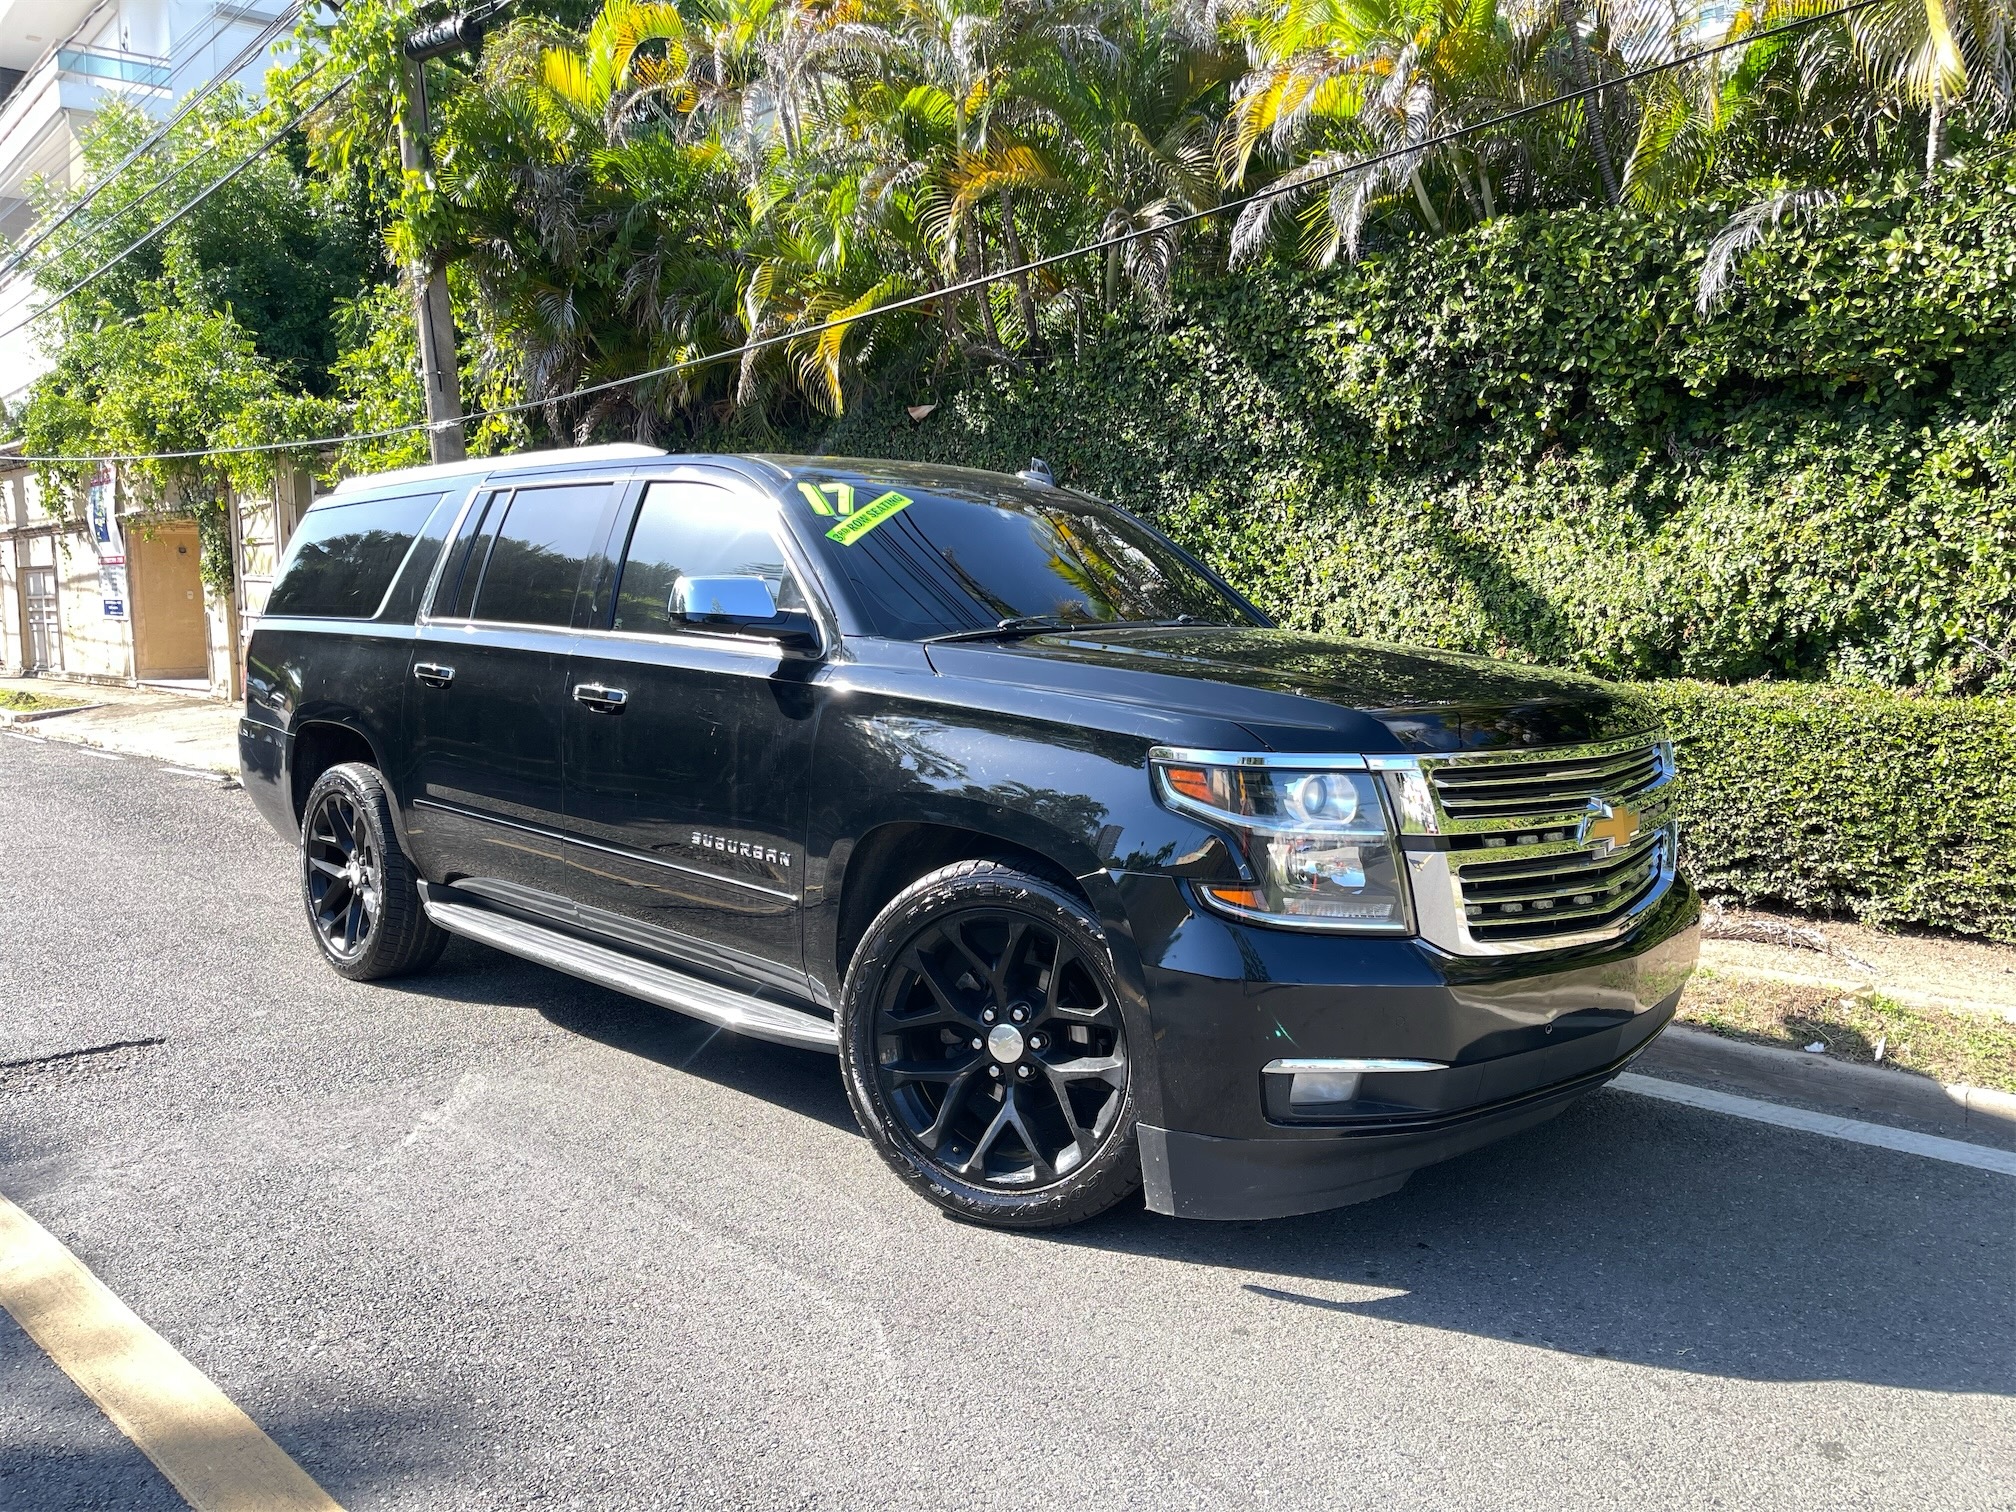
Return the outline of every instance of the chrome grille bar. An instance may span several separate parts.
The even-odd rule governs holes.
[[[1673,882],[1677,840],[1670,816],[1674,773],[1670,747],[1662,738],[1650,735],[1593,746],[1415,757],[1385,765],[1396,811],[1402,818],[1410,877],[1422,936],[1454,954],[1487,955],[1553,950],[1615,938],[1664,895]],[[1603,825],[1622,812],[1633,832],[1605,833]]]

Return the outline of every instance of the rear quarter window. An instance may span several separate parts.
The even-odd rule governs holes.
[[[401,565],[443,495],[438,491],[384,498],[319,503],[306,514],[289,545],[287,558],[272,588],[263,614],[269,617],[370,619],[377,613]]]

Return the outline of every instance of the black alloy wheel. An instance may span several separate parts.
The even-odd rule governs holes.
[[[373,766],[344,762],[318,776],[305,803],[301,841],[303,902],[318,948],[336,972],[353,980],[372,980],[424,969],[440,957],[448,936],[426,917],[415,867],[400,848],[383,779]]]
[[[851,1096],[885,1160],[942,1206],[965,1217],[1009,1227],[1046,1227],[1090,1217],[1139,1185],[1127,1037],[1104,936],[1081,898],[1002,863],[980,861],[945,868],[905,890],[873,925],[850,970],[842,1036]]]
[[[361,817],[356,796],[340,787],[328,791],[310,811],[304,826],[305,883],[310,917],[324,951],[336,959],[353,960],[367,949],[382,910],[382,857],[375,839]]]

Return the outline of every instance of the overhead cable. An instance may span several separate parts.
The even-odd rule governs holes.
[[[357,77],[360,70],[344,76],[291,117],[228,171],[116,254],[64,289],[48,302],[0,332],[0,341],[12,335],[58,307],[120,262],[161,235],[250,168],[301,122]]]
[[[260,52],[270,46],[280,30],[300,13],[298,1],[267,24],[228,62],[224,69],[193,91],[171,117],[142,140],[74,202],[20,246],[0,271],[3,280],[22,266],[37,249],[162,140],[209,97],[230,80]],[[186,161],[158,179],[131,202],[113,213],[114,220],[150,197],[187,166]],[[323,65],[318,64],[309,77]]]

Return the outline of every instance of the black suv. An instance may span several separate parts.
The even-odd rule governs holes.
[[[1414,1169],[1543,1121],[1619,1072],[1667,1023],[1696,954],[1697,901],[1675,873],[1671,750],[1647,709],[1618,687],[1503,662],[1284,632],[1156,529],[1031,470],[1012,477],[950,467],[772,456],[676,456],[625,445],[451,465],[350,480],[304,516],[249,647],[243,781],[270,821],[301,846],[303,902],[319,948],[336,971],[360,981],[427,967],[454,933],[748,1035],[837,1053],[852,1108],[883,1158],[916,1190],[957,1215],[1014,1228],[1063,1224],[1100,1212],[1138,1187],[1158,1213],[1241,1220],[1335,1207],[1396,1190]]]

